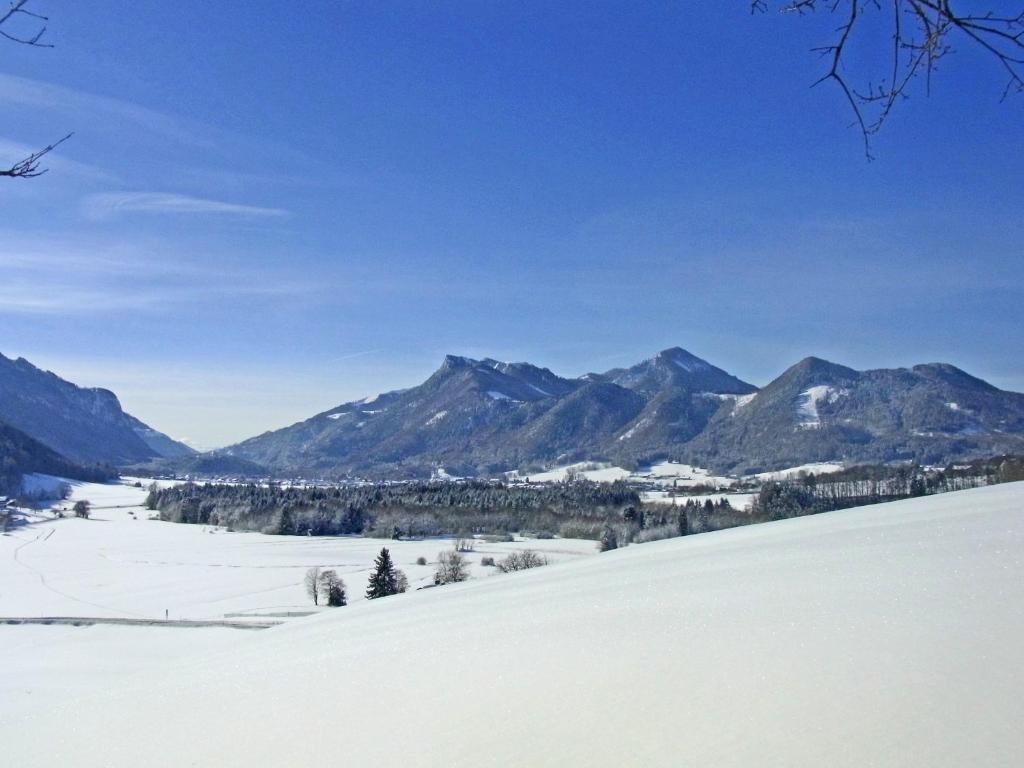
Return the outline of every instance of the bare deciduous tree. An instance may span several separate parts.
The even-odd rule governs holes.
[[[464,581],[469,577],[466,560],[458,551],[438,553],[438,564],[434,578],[435,585],[440,585]]]
[[[6,11],[0,11],[0,36],[12,42],[33,47],[46,48],[53,47],[48,43],[41,42],[47,28],[48,18],[26,8],[30,0],[14,0]],[[38,151],[33,153],[5,169],[0,169],[0,177],[19,178],[33,178],[46,173],[47,169],[39,167],[39,160],[73,135],[69,134]],[[19,31],[18,24],[24,20],[29,20],[30,28],[23,32]]]
[[[330,569],[322,571],[317,579],[317,586],[320,595],[328,606],[337,607],[347,605],[347,593],[345,585],[343,581],[337,574],[335,570]]]
[[[308,595],[315,605],[319,605],[321,571],[319,567],[313,567],[308,569],[305,575],[304,582],[305,589]]]
[[[926,93],[941,60],[954,51],[954,45],[962,41],[967,47],[990,57],[1008,78],[1002,95],[1004,99],[1012,93],[1024,93],[1024,4],[1017,0],[991,0],[992,10],[979,10],[985,4],[977,2],[954,6],[954,0],[751,0],[751,12],[765,12],[774,6],[784,13],[800,15],[821,11],[842,17],[832,42],[812,49],[825,59],[828,69],[814,84],[833,82],[840,88],[851,108],[863,139],[866,156],[871,159],[871,138],[881,127],[899,101],[908,96],[912,84],[919,78],[924,78]],[[853,74],[846,66],[848,55],[860,36],[867,36],[872,24],[881,24],[890,39],[888,48],[881,57],[868,57],[882,62],[877,73]],[[865,20],[874,13],[874,20]]]

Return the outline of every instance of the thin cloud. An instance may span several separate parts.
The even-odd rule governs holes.
[[[87,196],[82,202],[82,212],[90,219],[106,219],[128,213],[183,215],[215,215],[251,218],[280,218],[290,215],[289,211],[278,208],[255,206],[176,194],[149,192],[129,193],[100,193]]]
[[[333,358],[327,362],[340,362],[358,358],[382,352],[382,349],[372,349],[346,354],[339,357]]]
[[[117,122],[134,124],[154,134],[190,145],[208,147],[214,145],[210,138],[202,135],[195,124],[129,102],[79,91],[37,80],[4,74],[0,74],[0,100],[9,107],[17,105],[37,109],[45,109],[69,115],[85,115]]]

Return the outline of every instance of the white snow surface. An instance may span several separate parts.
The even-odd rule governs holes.
[[[1024,653],[1020,641],[1024,628],[1024,483],[1015,483],[650,543],[544,568],[352,605],[240,638],[231,648],[194,646],[189,657],[158,658],[127,676],[108,671],[83,698],[50,691],[0,718],[5,763],[20,766],[219,766],[401,765],[407,768],[446,766],[804,768],[881,766],[1016,767],[1024,750]],[[0,637],[25,629],[0,625]],[[7,670],[21,657],[5,655]]]
[[[531,483],[563,482],[571,471],[587,479],[596,482],[613,482],[621,479],[636,483],[683,487],[695,485],[712,485],[718,487],[727,487],[735,483],[736,478],[713,475],[709,470],[682,463],[664,461],[646,467],[642,467],[635,472],[608,463],[592,462],[581,462],[553,468],[540,472],[528,472],[514,471],[505,474],[510,479],[529,479]]]
[[[817,428],[821,426],[819,407],[821,403],[831,403],[847,393],[846,391],[829,385],[817,385],[801,392],[797,404],[797,410],[798,428]]]
[[[58,497],[61,493],[62,488],[70,482],[63,478],[41,473],[30,473],[23,476],[21,490],[23,494],[35,498]]]
[[[721,500],[728,500],[733,509],[742,510],[747,509],[756,497],[756,493],[723,493],[701,494],[679,494],[672,496],[669,491],[654,490],[641,492],[642,502],[683,506],[690,500],[702,503],[709,499],[715,503]]]
[[[508,395],[502,392],[494,390],[489,390],[487,393],[488,396],[494,400],[511,400],[512,398]]]
[[[816,475],[827,474],[841,471],[845,468],[843,464],[831,462],[816,462],[775,471],[758,473],[751,476],[759,480],[766,481],[773,481],[788,480],[812,473]]]
[[[76,500],[88,499],[92,507],[91,519],[57,518],[43,512],[33,516],[31,524],[16,527],[9,535],[0,536],[0,616],[74,616],[161,619],[167,609],[172,619],[223,619],[225,613],[312,609],[301,584],[306,569],[313,566],[335,569],[345,581],[352,599],[361,600],[374,557],[383,545],[391,550],[397,565],[407,573],[412,588],[431,583],[438,553],[452,547],[451,539],[396,541],[357,537],[272,536],[249,532],[230,532],[218,527],[169,523],[148,519],[154,513],[142,507],[150,480],[140,480],[140,489],[129,479],[119,485],[71,482],[72,496],[58,505],[68,511]],[[476,552],[469,556],[472,576],[492,576],[496,570],[479,566],[480,555],[502,557],[510,551],[532,548],[557,561],[594,552],[592,540],[530,540],[507,543],[478,542]],[[418,567],[414,561],[422,555],[429,563]]]
[[[529,479],[531,483],[548,483],[565,481],[570,472],[575,473],[588,480],[595,482],[613,482],[617,480],[630,478],[630,472],[623,468],[601,463],[587,462],[581,462],[534,473],[515,471],[507,474],[512,479]]]
[[[735,415],[735,413],[750,403],[759,393],[755,392],[737,397],[731,413],[731,415]]]

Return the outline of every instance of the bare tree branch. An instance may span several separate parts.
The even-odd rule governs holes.
[[[926,93],[930,92],[932,76],[942,58],[953,52],[952,43],[958,39],[995,60],[1009,79],[1001,97],[1024,92],[1024,3],[1020,0],[1000,0],[1000,7],[1016,4],[1018,9],[980,12],[954,10],[952,0],[792,0],[750,0],[751,12],[766,12],[775,4],[781,12],[801,15],[818,11],[843,15],[844,22],[837,28],[834,42],[812,49],[826,58],[830,69],[812,85],[830,81],[837,84],[850,106],[863,139],[866,157],[871,158],[870,139],[880,129],[900,101],[908,96],[913,80],[924,77]],[[867,86],[857,86],[844,66],[847,53],[868,12],[885,14],[883,20],[890,28],[892,45],[884,75],[875,86],[869,78]]]
[[[14,42],[37,47],[54,47],[51,45],[40,41],[47,29],[48,18],[28,10],[24,7],[28,4],[29,0],[14,0],[7,11],[0,14],[0,36]],[[42,23],[32,35],[26,36],[9,32],[2,28],[5,23],[16,20],[21,16],[28,17]]]
[[[28,0],[14,0],[6,11],[0,12],[0,36],[14,42],[34,47],[49,48],[54,46],[40,42],[47,28],[48,18],[27,9]],[[71,137],[70,133],[61,139],[26,157],[6,169],[0,169],[0,177],[17,178],[33,178],[45,174],[48,169],[38,167],[40,160],[59,145]],[[33,34],[27,36],[4,29],[4,25],[16,22],[21,17],[28,17],[38,24]]]
[[[54,149],[73,135],[69,133],[59,140],[19,161],[6,170],[0,170],[0,177],[25,178],[31,178],[40,176],[47,172],[48,169],[42,169],[38,168],[40,159]]]

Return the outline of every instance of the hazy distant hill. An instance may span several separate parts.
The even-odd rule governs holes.
[[[77,462],[121,465],[145,461],[160,457],[184,457],[194,453],[193,449],[155,430],[123,411],[117,398],[109,389],[81,388],[49,372],[39,369],[23,358],[12,360],[0,355],[0,418],[60,454]]]
[[[15,428],[0,422],[0,495],[14,495],[19,491],[23,475],[30,473],[44,473],[74,479],[93,481],[103,481],[112,476],[113,472],[111,468],[95,466],[82,466],[69,460]]]

